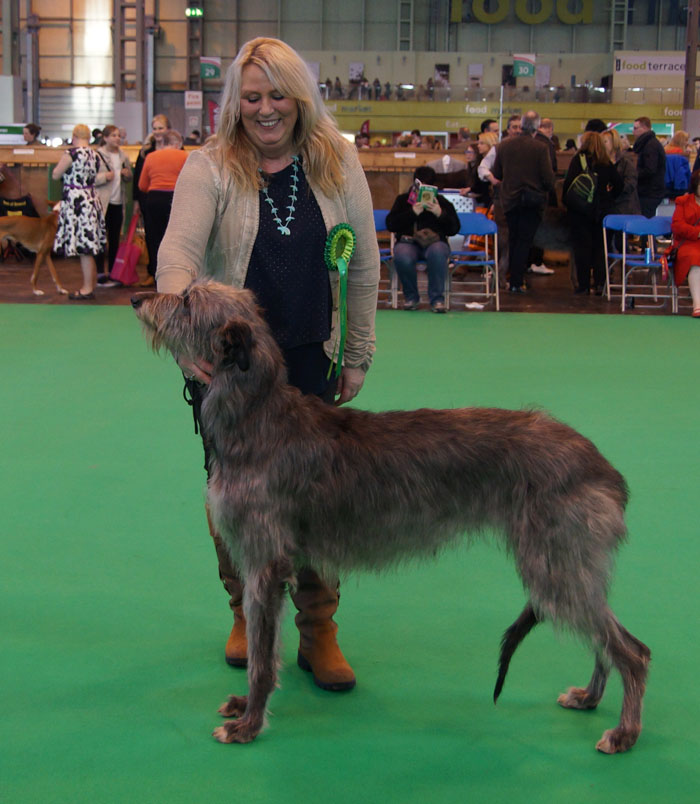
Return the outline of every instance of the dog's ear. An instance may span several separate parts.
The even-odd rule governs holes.
[[[234,319],[215,331],[213,338],[214,353],[220,356],[220,363],[222,367],[230,367],[235,365],[242,371],[247,371],[250,367],[250,355],[252,347],[252,331],[250,326],[247,322]]]

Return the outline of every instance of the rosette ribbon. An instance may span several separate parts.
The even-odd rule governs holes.
[[[355,249],[355,234],[351,226],[346,223],[340,223],[331,230],[327,237],[324,252],[325,263],[330,271],[338,271],[339,277],[339,334],[333,352],[336,365],[335,377],[340,377],[347,334],[347,283],[348,265]],[[332,364],[329,370],[329,377],[332,370]]]

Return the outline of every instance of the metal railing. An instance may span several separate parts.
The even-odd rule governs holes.
[[[319,84],[322,97],[326,100],[380,101],[449,102],[483,103],[500,101],[501,86],[476,87],[461,85],[429,86],[411,83],[385,84],[348,84],[337,87]],[[503,87],[503,101],[511,103],[621,103],[637,105],[678,105],[682,104],[683,88],[615,88],[611,89],[584,84],[570,87]],[[696,105],[700,106],[700,86],[696,94]]]

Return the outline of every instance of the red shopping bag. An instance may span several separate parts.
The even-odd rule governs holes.
[[[141,250],[139,246],[134,244],[133,241],[138,221],[138,216],[133,214],[130,224],[125,242],[120,244],[114,264],[110,274],[110,278],[127,286],[133,285],[139,282],[139,276],[136,270],[136,266],[140,258]]]

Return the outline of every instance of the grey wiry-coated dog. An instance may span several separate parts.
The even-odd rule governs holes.
[[[293,583],[296,569],[307,565],[328,573],[365,568],[375,569],[409,556],[434,555],[437,548],[489,527],[502,534],[530,597],[522,613],[504,635],[495,698],[499,696],[512,653],[530,629],[543,619],[572,629],[590,642],[596,657],[594,671],[587,688],[572,688],[558,698],[562,707],[593,709],[601,699],[612,664],[619,670],[625,688],[620,725],[605,732],[596,747],[606,753],[625,751],[634,744],[641,730],[641,711],[650,651],[618,623],[606,600],[613,555],[625,534],[623,511],[628,497],[624,480],[589,441],[569,427],[539,412],[484,409],[403,411],[375,413],[329,406],[288,386],[280,352],[250,293],[211,282],[197,282],[182,294],[138,294],[131,300],[153,347],[214,363],[213,377],[203,403],[201,419],[214,453],[207,496],[215,524],[245,576],[249,696],[231,698],[218,711],[232,718],[213,732],[221,742],[248,742],[263,728],[266,704],[276,682],[280,615],[285,584]]]

